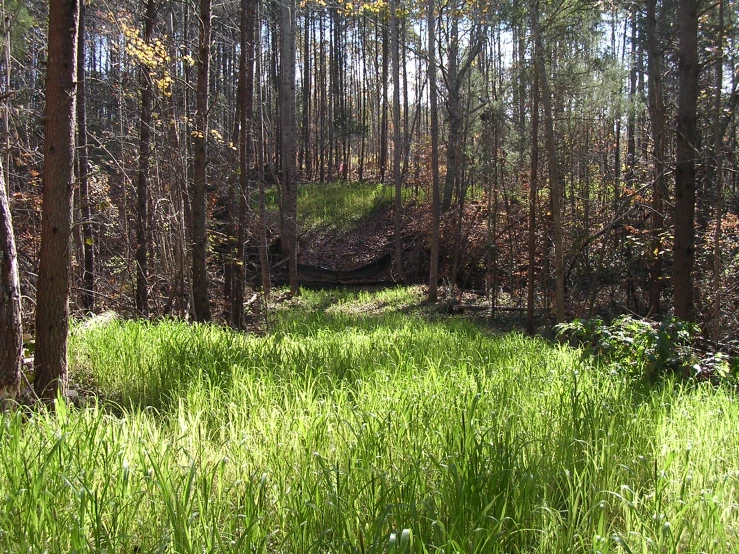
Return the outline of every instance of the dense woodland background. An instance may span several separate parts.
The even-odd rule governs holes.
[[[244,328],[245,289],[269,291],[271,281],[288,283],[294,294],[300,286],[299,261],[343,271],[392,252],[391,280],[430,283],[429,296],[437,297],[436,283],[485,292],[493,306],[528,309],[528,329],[533,332],[535,308],[551,310],[559,322],[577,316],[633,314],[658,318],[671,313],[700,323],[707,338],[728,344],[739,326],[737,150],[737,5],[735,1],[543,2],[303,2],[254,1],[92,1],[81,4],[77,55],[76,150],[71,252],[71,309],[76,315],[110,309],[132,316],[185,316],[204,321],[214,318]],[[2,32],[2,162],[17,243],[26,332],[32,334],[41,232],[44,127],[48,21],[46,2],[4,0]],[[346,232],[363,238],[365,252],[330,254],[335,235],[324,233],[323,258],[314,256],[299,224],[297,183],[349,183],[355,181],[393,185],[393,206],[377,204],[389,216],[363,237],[363,224]]]

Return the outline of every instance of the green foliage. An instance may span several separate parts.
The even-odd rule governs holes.
[[[696,324],[669,317],[660,323],[628,316],[621,316],[608,325],[599,317],[588,319],[577,319],[557,326],[559,336],[567,339],[576,346],[585,346],[585,353],[593,355],[632,375],[652,377],[668,373],[701,378],[715,377],[728,378],[731,374],[728,356],[721,353],[702,354],[692,346],[700,331]]]
[[[22,58],[26,49],[26,36],[30,28],[37,25],[33,17],[30,13],[25,3],[17,0],[5,0],[3,17],[6,21],[7,28],[10,33],[11,43],[11,54],[17,58]],[[4,32],[0,28],[0,49],[5,43],[5,37]]]
[[[731,391],[705,384],[687,388],[669,378],[652,389],[622,376],[590,371],[573,350],[516,334],[493,336],[466,321],[431,321],[416,311],[421,297],[416,290],[394,289],[375,295],[309,291],[288,309],[276,311],[272,334],[260,337],[166,320],[158,323],[110,321],[99,326],[76,326],[69,353],[74,379],[83,374],[106,397],[120,403],[114,410],[101,400],[80,408],[57,401],[56,412],[39,409],[0,414],[0,552],[261,552],[268,553],[587,552],[731,552],[739,546],[739,514],[736,509],[739,486],[739,436],[735,431],[739,408]]]

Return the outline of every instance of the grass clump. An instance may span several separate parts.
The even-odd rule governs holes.
[[[3,415],[0,427],[0,548],[4,551],[101,552],[731,552],[738,546],[739,440],[734,432],[739,410],[730,390],[703,385],[688,387],[669,380],[651,388],[589,366],[576,351],[519,335],[492,336],[463,321],[432,322],[408,309],[417,301],[412,291],[396,289],[375,296],[340,293],[307,293],[292,310],[279,313],[273,332],[264,337],[246,336],[210,326],[190,326],[177,322],[114,322],[77,333],[70,348],[73,367],[86,370],[105,396],[120,404],[113,412],[102,404],[78,410],[58,403],[56,412],[38,411]]]

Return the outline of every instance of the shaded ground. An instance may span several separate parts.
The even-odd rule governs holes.
[[[374,277],[379,281],[395,282],[399,280],[395,267],[394,252],[394,210],[388,206],[381,206],[367,219],[360,224],[350,229],[344,230],[309,229],[300,236],[299,263],[340,271],[349,271],[374,262],[388,254],[393,257],[392,266]],[[406,258],[403,260],[406,267],[406,271],[412,279],[422,273],[420,265],[428,258],[425,254],[425,231],[428,207],[414,203],[406,208],[403,229],[403,235]]]

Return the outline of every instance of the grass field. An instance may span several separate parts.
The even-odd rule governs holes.
[[[59,404],[56,411],[18,411],[0,417],[0,550],[4,552],[263,552],[267,553],[502,552],[733,552],[739,548],[739,410],[735,396],[725,389],[667,381],[648,386],[582,361],[578,352],[515,334],[493,336],[467,322],[424,318],[412,307],[420,301],[414,289],[395,289],[372,295],[306,292],[293,306],[273,314],[270,334],[262,337],[238,334],[213,326],[118,321],[74,330],[69,352],[75,380],[100,391],[99,402],[83,409]]]

